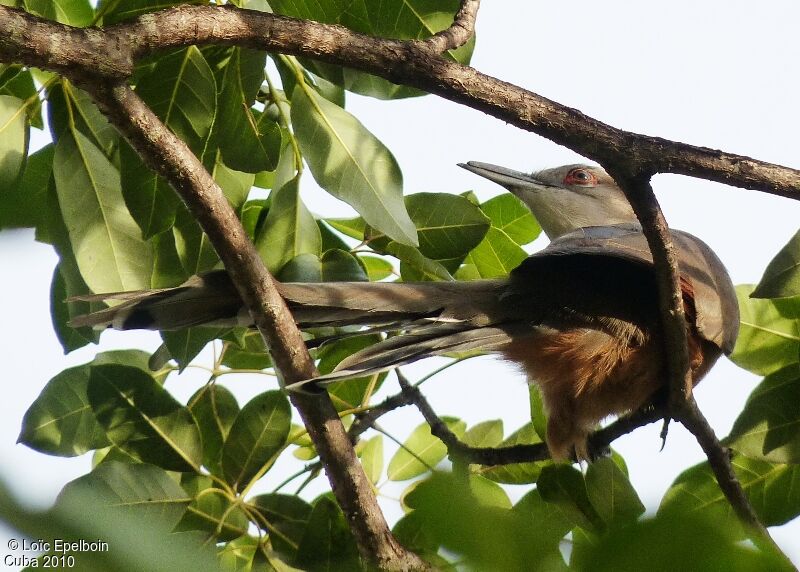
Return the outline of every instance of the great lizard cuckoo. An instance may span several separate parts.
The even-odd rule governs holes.
[[[648,403],[665,383],[665,361],[652,256],[630,204],[612,178],[598,167],[579,165],[557,167],[529,175],[489,164],[470,162],[460,166],[505,187],[529,207],[552,242],[547,247],[527,258],[505,279],[448,282],[390,283],[385,282],[281,283],[277,285],[300,327],[359,325],[389,334],[381,341],[346,358],[334,372],[315,380],[325,382],[382,371],[430,356],[470,350],[492,351],[515,363],[540,387],[548,415],[547,444],[553,458],[587,458],[587,434],[605,417],[632,411]],[[92,298],[123,300],[119,305],[72,320],[73,326],[171,330],[200,325],[247,325],[253,323],[225,271],[213,271],[170,289],[98,295]],[[723,353],[731,353],[738,333],[738,306],[732,283],[721,261],[706,244],[691,234],[675,230],[670,232],[678,254],[692,378],[695,385]]]

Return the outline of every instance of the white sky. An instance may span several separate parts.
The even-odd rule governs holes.
[[[502,2],[485,1],[478,18],[478,44],[472,64],[478,69],[570,106],[617,127],[742,154],[800,168],[800,115],[797,108],[800,4],[787,0],[760,4],[737,1],[636,3],[620,1]],[[0,404],[0,477],[28,502],[41,507],[51,502],[64,483],[88,471],[89,458],[67,459],[47,457],[15,443],[23,414],[46,381],[65,367],[89,361],[97,348],[85,348],[63,357],[49,320],[49,282],[56,259],[48,247],[34,243],[30,232],[0,232],[0,351],[3,358],[4,398]],[[381,102],[348,94],[348,108],[394,152],[404,172],[406,194],[424,191],[460,192],[473,188],[482,200],[500,193],[501,189],[456,167],[455,163],[478,159],[525,171],[583,160],[572,152],[470,109],[433,97],[395,102]],[[693,232],[711,245],[727,265],[735,283],[757,282],[767,262],[798,228],[800,202],[683,177],[661,175],[653,183],[671,226]],[[428,397],[439,414],[458,415],[471,424],[483,419],[502,418],[508,434],[527,420],[527,394],[521,375],[494,359],[482,358],[454,367],[449,374],[426,384]],[[628,463],[634,484],[649,510],[655,510],[664,491],[679,472],[702,459],[701,451],[689,434],[673,423],[665,450],[659,453],[658,425],[642,429],[614,443]],[[723,360],[695,392],[699,403],[720,437],[725,435],[758,379]],[[349,208],[316,190],[309,175],[302,189],[311,210],[323,215],[348,216]],[[150,333],[105,333],[101,349],[156,346],[159,340]],[[772,532],[786,551],[800,564],[800,519]],[[421,419],[410,409],[386,417],[380,424],[402,439]],[[242,403],[266,388],[260,376],[224,379]],[[179,399],[186,399],[204,380],[203,376],[171,378],[167,386]],[[395,500],[404,487],[391,484],[380,488],[390,521],[400,516]],[[410,369],[411,374],[431,369],[437,364],[425,363]],[[510,487],[514,499],[528,489]],[[265,491],[281,480],[271,475]]]

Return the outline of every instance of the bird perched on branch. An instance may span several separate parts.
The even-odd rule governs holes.
[[[666,363],[652,256],[632,209],[616,182],[599,167],[576,165],[553,168],[530,175],[487,164],[472,162],[460,166],[505,187],[528,205],[552,243],[526,259],[506,279],[447,282],[399,283],[280,283],[278,287],[300,327],[361,325],[393,335],[344,359],[335,371],[316,380],[325,382],[382,371],[434,355],[478,349],[497,353],[520,366],[531,381],[539,384],[548,415],[547,443],[553,459],[588,458],[587,435],[602,418],[632,411],[648,403],[666,382]],[[73,319],[72,326],[169,330],[207,324],[244,326],[252,322],[226,272],[213,271],[172,289],[99,295],[92,299],[122,299],[121,305]],[[732,283],[721,261],[705,243],[690,234],[673,230],[671,235],[678,254],[692,379],[696,385],[721,355],[732,351],[738,331],[738,306]]]

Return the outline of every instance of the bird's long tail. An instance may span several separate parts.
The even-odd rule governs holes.
[[[300,328],[361,325],[376,331],[399,333],[350,356],[334,372],[319,379],[328,381],[378,372],[432,355],[477,349],[496,350],[509,341],[509,326],[499,303],[504,282],[483,280],[469,283],[377,283],[373,282],[279,283],[278,287]],[[75,317],[69,324],[74,327],[90,326],[96,328],[174,330],[195,326],[250,326],[252,321],[227,273],[223,271],[214,271],[191,279],[176,288],[84,296],[81,300],[120,300],[120,304],[91,314]]]

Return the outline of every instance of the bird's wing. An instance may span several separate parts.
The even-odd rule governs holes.
[[[682,231],[670,230],[678,255],[681,278],[687,287],[683,293],[692,297],[696,314],[695,324],[700,334],[728,354],[733,350],[738,332],[739,322],[738,302],[732,282],[723,264],[710,247],[697,237]],[[600,227],[586,227],[560,237],[525,261],[515,272],[525,272],[525,265],[536,265],[540,260],[555,256],[568,256],[581,255],[611,257],[652,265],[653,259],[640,225],[632,223]]]

